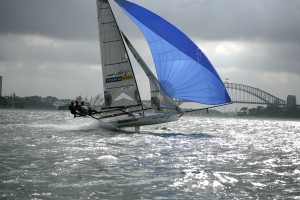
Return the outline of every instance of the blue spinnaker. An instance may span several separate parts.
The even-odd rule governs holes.
[[[140,29],[143,33],[149,45],[154,61],[159,82],[168,94],[171,97],[204,104],[223,104],[231,101],[224,85],[218,74],[210,62],[202,51],[183,33],[173,25],[154,13],[134,3],[124,0],[115,0],[117,3]]]

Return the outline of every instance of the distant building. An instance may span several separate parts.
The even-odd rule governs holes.
[[[288,95],[287,98],[287,105],[285,105],[289,108],[295,106],[296,106],[296,96],[292,95]]]
[[[0,96],[2,96],[2,76],[0,76]]]

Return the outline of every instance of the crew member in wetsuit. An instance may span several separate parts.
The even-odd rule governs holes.
[[[82,100],[80,108],[80,112],[84,115],[85,115],[89,113],[90,113],[91,108],[85,105],[83,101]]]
[[[69,107],[70,112],[73,114],[74,114],[74,118],[77,117],[85,116],[87,115],[91,116],[97,113],[101,113],[101,111],[92,110],[89,106],[85,105],[84,102],[78,103],[80,102],[76,101],[74,102],[76,103],[72,102],[71,101],[71,105]]]
[[[77,113],[76,112],[75,106],[73,101],[72,101],[68,108],[70,111],[72,115],[73,113],[74,117],[75,118]]]
[[[78,101],[75,101],[75,103],[74,107],[76,111],[80,111],[80,106]]]

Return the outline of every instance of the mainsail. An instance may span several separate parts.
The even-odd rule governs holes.
[[[143,33],[150,47],[154,61],[159,82],[170,97],[182,99],[188,101],[214,105],[217,104],[224,104],[230,102],[230,98],[223,83],[218,74],[206,56],[189,38],[173,25],[154,13],[140,6],[126,0],[115,0],[118,4],[140,29]]]
[[[121,33],[119,29],[114,16],[110,7],[108,0],[97,0],[98,17],[100,41],[101,58],[103,79],[104,91],[104,98],[105,102],[102,108],[127,107],[141,107],[141,101],[133,70],[122,38]]]

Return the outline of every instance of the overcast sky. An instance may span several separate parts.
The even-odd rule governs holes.
[[[158,14],[179,28],[193,40],[203,51],[213,64],[223,80],[227,78],[232,82],[243,84],[258,88],[285,100],[288,94],[296,95],[298,105],[300,102],[300,0],[153,0],[131,0],[134,2]],[[14,92],[19,96],[29,96],[33,95],[46,96],[55,96],[59,98],[73,98],[80,95],[92,95],[101,90],[102,82],[100,65],[101,61],[99,44],[96,5],[96,0],[0,0],[0,76],[3,76],[3,95],[10,95]],[[153,64],[147,44],[140,31],[114,2],[110,1],[120,27],[149,64]],[[139,88],[146,88],[149,84],[144,80],[145,76],[134,61]],[[145,98],[149,97],[148,90],[143,89],[141,93]]]

